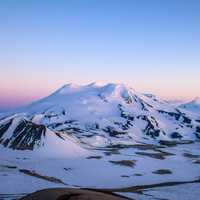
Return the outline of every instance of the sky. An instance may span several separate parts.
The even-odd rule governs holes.
[[[188,100],[200,96],[200,1],[194,0],[72,0],[0,0],[0,7],[0,111],[11,109],[28,103],[39,98],[47,95],[58,88],[67,83],[86,84],[96,81],[104,83],[124,83],[130,85],[138,91],[152,93],[166,99],[179,99]]]

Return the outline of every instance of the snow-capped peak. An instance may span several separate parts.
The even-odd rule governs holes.
[[[198,104],[200,105],[200,97],[198,97],[194,98],[191,102],[191,103]]]
[[[85,86],[87,87],[100,87],[104,85],[103,83],[99,81],[95,81],[95,82],[90,83]]]
[[[118,84],[111,83],[107,84],[100,88],[101,95],[106,96],[104,97],[109,97],[117,99],[118,98],[127,98],[131,97],[131,94],[132,96],[134,92],[132,88],[127,86],[124,84]]]
[[[184,104],[181,105],[185,106],[184,105],[196,106],[200,106],[200,98],[198,97],[195,98],[191,101],[188,102]]]
[[[197,97],[191,101],[180,105],[180,107],[192,112],[196,113],[200,113],[200,98],[198,97]]]
[[[80,88],[81,86],[76,84],[70,83],[71,84],[66,84],[64,85],[54,93],[58,94],[66,94],[66,93],[74,91]]]
[[[96,93],[97,94],[102,95],[106,97],[111,97],[116,98],[127,97],[131,95],[131,93],[133,93],[135,92],[131,87],[124,84],[116,84],[114,83],[102,84],[98,82],[94,82],[86,85],[80,85],[69,83],[71,84],[66,84],[64,85],[49,96],[44,99],[48,99],[53,97],[57,97],[61,95],[61,98],[63,98],[63,95],[67,95],[67,96],[75,94],[76,96],[79,94],[81,94],[81,96],[88,96],[92,91],[92,94]]]

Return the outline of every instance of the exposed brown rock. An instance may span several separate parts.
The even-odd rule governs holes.
[[[47,189],[38,191],[26,196],[20,199],[23,200],[127,200],[128,198],[123,197],[119,195],[113,194],[110,192],[101,192],[85,189],[66,188],[57,188],[53,189]]]

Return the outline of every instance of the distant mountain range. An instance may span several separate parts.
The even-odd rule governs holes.
[[[33,103],[9,113],[0,114],[0,144],[5,147],[20,150],[34,150],[44,148],[50,148],[49,145],[54,145],[69,146],[81,151],[80,144],[88,146],[101,147],[123,144],[132,144],[137,141],[148,143],[158,143],[164,140],[200,140],[200,99],[198,98],[188,103],[177,105],[163,100],[151,94],[144,94],[136,92],[134,89],[123,84],[113,84],[99,85],[93,82],[92,84],[81,86],[73,84],[67,84],[48,96]]]

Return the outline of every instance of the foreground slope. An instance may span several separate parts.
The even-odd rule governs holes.
[[[31,150],[36,155],[40,156],[60,158],[61,157],[74,157],[86,154],[86,150],[80,147],[79,142],[66,134],[51,131],[45,126],[41,124],[36,124],[29,120],[23,115],[16,115],[3,119],[0,124],[0,141],[3,147],[7,147],[14,150]],[[1,148],[1,152],[5,152]],[[16,151],[16,156],[18,153]]]

